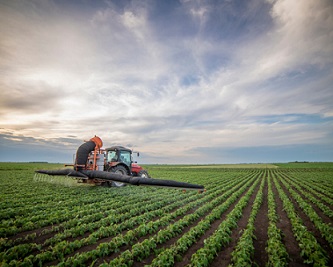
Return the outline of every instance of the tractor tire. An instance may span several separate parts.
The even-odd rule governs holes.
[[[123,175],[128,175],[128,173],[125,167],[124,167],[120,165],[113,167],[109,169],[108,168],[108,172],[111,172]],[[112,181],[108,183],[110,183],[110,186],[115,187],[121,187],[126,186],[126,184],[121,182]]]
[[[141,170],[138,174],[137,176],[144,178],[151,178],[146,170]]]

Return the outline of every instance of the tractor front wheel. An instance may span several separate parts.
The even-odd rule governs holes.
[[[145,170],[140,170],[142,171],[138,172],[138,176],[144,178],[152,178],[147,174],[149,173]]]
[[[122,175],[128,175],[128,173],[125,167],[121,166],[122,165],[118,165],[114,167],[108,169],[108,172],[111,172]],[[112,187],[121,187],[126,186],[126,184],[121,182],[111,181],[110,184]]]

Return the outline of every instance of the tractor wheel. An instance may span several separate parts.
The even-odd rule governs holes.
[[[146,178],[152,178],[147,174],[149,173],[145,170],[141,170],[138,174],[139,177]]]
[[[108,172],[111,172],[123,175],[128,175],[128,173],[125,167],[124,167],[120,165],[113,167],[108,170]],[[126,186],[126,184],[121,182],[112,181],[110,182],[112,187],[121,187]]]

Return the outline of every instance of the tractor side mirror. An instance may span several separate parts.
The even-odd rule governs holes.
[[[138,158],[140,155],[138,151],[137,154]]]

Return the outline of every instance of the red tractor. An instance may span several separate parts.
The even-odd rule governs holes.
[[[143,169],[140,165],[133,161],[132,154],[132,150],[129,149],[122,146],[114,146],[105,149],[105,159],[104,170],[110,172],[118,173],[124,175],[135,176],[139,176],[145,178],[150,178],[147,171]],[[111,186],[122,186],[126,184],[119,182],[112,182]],[[138,151],[137,153],[138,157],[139,155]]]
[[[80,146],[77,151],[76,156],[74,167],[75,170],[95,170],[111,172],[123,175],[132,176],[138,176],[144,178],[150,178],[147,171],[143,169],[140,165],[133,161],[132,154],[132,150],[121,146],[114,146],[104,149],[101,148],[103,144],[102,140],[97,136],[95,136]],[[99,181],[103,184],[105,183],[108,185],[118,187],[126,185],[120,182],[112,181],[113,182]],[[136,152],[138,157],[140,155]]]

